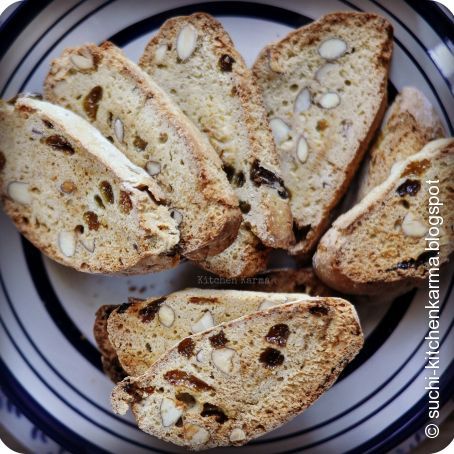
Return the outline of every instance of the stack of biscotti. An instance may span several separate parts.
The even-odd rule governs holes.
[[[362,201],[337,219],[319,243],[313,262],[316,273],[327,285],[339,291],[354,294],[374,294],[387,290],[394,291],[421,284],[431,269],[438,271],[442,264],[447,262],[454,249],[454,138],[433,140],[419,152],[393,165],[390,175],[384,182],[370,191]]]
[[[293,242],[291,215],[288,202],[289,194],[282,179],[277,154],[261,96],[250,71],[225,30],[217,20],[203,12],[184,17],[177,17],[167,20],[148,44],[139,64],[159,84],[164,88],[183,111],[208,138],[222,160],[224,169],[238,198],[243,217],[243,221],[236,241],[221,253],[201,262],[204,268],[224,277],[252,276],[265,269],[269,248],[288,248]]]
[[[304,410],[332,385],[348,362],[352,360],[362,346],[363,338],[356,312],[349,302],[337,298],[306,298],[264,309],[253,304],[254,312],[236,319],[225,322],[183,339],[157,359],[142,375],[126,378],[116,386],[112,394],[112,406],[117,413],[124,414],[130,405],[140,429],[164,440],[195,450],[232,445],[241,445],[280,426]],[[154,322],[168,302],[164,300],[157,305],[155,300],[128,317],[138,317],[144,326],[151,321],[147,337],[154,346],[155,339],[172,331],[173,325],[166,326],[168,319],[166,315],[160,328]],[[186,306],[175,301],[172,306],[176,310],[186,311]],[[211,304],[214,311],[218,303],[207,303],[202,300],[200,304]],[[178,324],[178,311],[173,322]],[[123,314],[132,309],[127,307]]]
[[[178,262],[177,248],[180,237],[178,227],[165,203],[165,196],[148,174],[133,164],[94,128],[78,116],[62,108],[36,99],[19,98],[14,105],[0,101],[0,191],[3,207],[21,233],[52,259],[81,271],[101,273],[147,273],[175,266]]]
[[[181,239],[179,246],[183,255],[191,259],[200,260],[222,251],[234,241],[241,221],[241,215],[236,198],[221,167],[221,161],[208,142],[163,91],[139,67],[124,56],[122,52],[111,43],[105,43],[101,46],[87,45],[65,50],[61,57],[54,60],[45,84],[45,98],[72,110],[92,123],[135,164],[145,169],[164,194],[180,231]]]
[[[382,17],[370,13],[340,12],[327,15],[312,23],[292,32],[280,41],[265,47],[255,62],[253,69],[256,80],[263,91],[264,99],[280,158],[285,185],[291,195],[290,199],[296,243],[289,251],[305,260],[311,257],[320,238],[329,225],[332,212],[348,188],[368,145],[381,121],[386,106],[388,72],[392,51],[392,25]]]
[[[444,137],[443,125],[433,107],[423,93],[413,87],[404,87],[398,95],[386,113],[382,128],[374,142],[363,165],[358,192],[358,200],[362,199],[376,186],[384,181],[389,176],[392,166],[397,162],[417,153],[430,141]]]

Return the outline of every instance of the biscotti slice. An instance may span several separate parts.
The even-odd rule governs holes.
[[[179,259],[175,249],[179,242],[179,231],[177,225],[165,203],[164,196],[151,177],[130,161],[85,120],[61,107],[31,98],[17,99],[15,107],[4,102],[0,103],[0,187],[3,207],[21,233],[50,258],[81,271],[105,273],[146,273],[175,266]]]
[[[362,169],[362,175],[358,191],[358,200],[360,200],[376,186],[386,180],[390,173],[393,164],[419,152],[427,143],[433,140],[444,137],[444,131],[440,119],[429,101],[422,92],[412,87],[404,87],[398,95],[386,114],[383,127],[373,144]]]
[[[125,57],[121,51],[109,42],[99,46],[88,44],[77,48],[67,49],[54,62],[45,83],[45,96],[52,101],[68,108],[89,120],[133,162],[146,170],[164,192],[181,233],[180,251],[188,258],[200,260],[224,250],[236,237],[241,218],[237,200],[221,167],[221,161],[209,143],[145,72]]]
[[[354,307],[345,300],[332,298],[318,298],[273,307],[220,325],[184,340],[192,349],[182,350],[179,345],[174,347],[155,362],[146,373],[138,377],[128,377],[115,387],[112,394],[112,403],[115,413],[124,414],[130,405],[140,429],[161,439],[195,450],[232,445],[241,445],[282,425],[304,410],[335,382],[340,373],[362,347],[363,337]]]
[[[345,192],[377,127],[380,123],[387,102],[387,79],[392,50],[392,27],[384,18],[370,13],[340,12],[327,15],[312,23],[290,33],[283,39],[266,47],[260,54],[253,69],[257,82],[263,89],[265,103],[279,154],[285,184],[291,195],[290,203],[292,212],[296,243],[289,251],[308,259],[329,224],[330,214]]]
[[[362,201],[336,220],[320,242],[313,260],[315,270],[320,279],[331,287],[345,293],[358,294],[375,294],[388,290],[392,291],[421,283],[429,274],[429,269],[438,268],[447,261],[454,248],[454,138],[431,141],[418,153],[394,165],[389,178],[370,192]]]
[[[271,306],[309,297],[304,294],[284,294],[228,290],[188,289],[173,293],[165,297],[151,298],[141,302],[133,303],[126,303],[113,310],[108,318],[107,327],[110,342],[118,357],[120,363],[128,375],[136,376],[144,373],[163,353],[186,337],[212,327],[219,324]],[[180,350],[189,354],[191,349],[189,344],[181,343]]]
[[[287,248],[293,240],[291,216],[288,200],[288,194],[281,177],[277,154],[261,96],[253,80],[252,73],[236,49],[230,37],[219,22],[207,13],[197,13],[190,16],[175,17],[166,21],[148,44],[140,61],[140,65],[159,84],[164,88],[199,129],[205,133],[223,161],[224,169],[239,199],[244,221],[264,245],[274,248]]]

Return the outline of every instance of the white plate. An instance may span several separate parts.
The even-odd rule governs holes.
[[[112,278],[80,274],[49,261],[18,234],[7,217],[0,213],[0,303],[1,360],[0,375],[4,391],[36,426],[70,452],[173,453],[182,450],[148,436],[137,429],[131,416],[119,417],[112,413],[108,400],[112,385],[102,372],[92,333],[95,310],[102,304],[122,303],[129,296],[161,294],[188,286],[201,286],[198,277],[204,274],[187,262],[174,270],[144,277]],[[48,2],[41,10],[34,2],[27,2],[16,10],[1,28],[2,41],[0,82],[1,98],[10,97],[21,91],[40,91],[51,59],[59,55],[64,47],[111,39],[136,61],[150,36],[169,17],[201,10],[210,12],[220,19],[249,64],[265,44],[325,13],[338,10],[365,10],[379,13],[390,19],[395,28],[395,45],[391,77],[391,94],[406,84],[420,88],[435,106],[451,135],[454,106],[451,94],[454,68],[453,57],[444,41],[452,37],[452,24],[435,4],[406,2],[356,0],[228,2],[220,1],[196,4],[187,0],[109,0],[73,1]],[[327,453],[356,452],[384,452],[403,443],[405,448],[415,440],[411,437],[423,426],[427,418],[425,382],[425,337],[428,326],[425,290],[402,297],[397,301],[357,305],[367,338],[365,347],[334,387],[306,412],[281,428],[233,452],[288,453],[292,452]],[[453,388],[454,311],[451,268],[442,273],[440,346],[441,404],[448,400]],[[220,453],[234,450],[218,449]]]

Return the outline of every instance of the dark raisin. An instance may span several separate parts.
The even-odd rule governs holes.
[[[123,213],[128,214],[129,214],[133,207],[132,202],[128,193],[124,191],[120,191],[120,209]]]
[[[225,335],[224,331],[220,331],[219,333],[210,337],[209,338],[211,345],[215,348],[222,348],[229,342]]]
[[[244,185],[245,181],[245,177],[243,172],[241,171],[234,176],[233,180],[233,184],[238,187],[242,187]]]
[[[130,307],[132,303],[130,302],[126,302],[128,303],[123,303],[118,307],[117,312],[117,313],[121,314],[127,311],[129,307]]]
[[[251,167],[250,173],[250,177],[253,183],[257,186],[261,186],[263,184],[275,188],[281,198],[285,199],[289,197],[289,194],[286,188],[285,188],[283,180],[273,172],[261,166],[259,161],[255,160]]]
[[[419,191],[421,187],[421,185],[420,181],[416,180],[412,180],[408,179],[397,188],[396,191],[398,195],[402,197],[406,195],[415,196]]]
[[[231,72],[232,70],[233,63],[235,63],[235,61],[231,56],[227,54],[224,54],[220,57],[219,62],[219,66],[221,71],[226,72]]]
[[[194,342],[191,338],[187,338],[183,340],[178,344],[178,352],[182,355],[188,358],[190,358],[194,353],[195,344]]]
[[[161,305],[165,302],[166,298],[162,297],[155,300],[151,302],[141,309],[139,310],[138,314],[141,319],[143,323],[148,323],[154,319]]]
[[[245,214],[249,213],[251,208],[251,205],[247,202],[243,201],[239,201],[239,207],[242,213]]]
[[[183,403],[189,408],[190,408],[194,407],[196,403],[196,399],[190,394],[185,392],[180,392],[175,395],[176,399]]]
[[[182,386],[199,391],[207,391],[215,389],[209,385],[202,380],[186,372],[179,370],[170,370],[164,374],[164,379],[174,386]]]
[[[317,305],[309,308],[309,312],[313,315],[320,316],[327,315],[329,311],[329,309],[325,306]]]
[[[265,367],[270,369],[274,368],[283,364],[284,360],[284,355],[280,351],[270,347],[267,347],[260,355],[259,360],[263,363]]]
[[[184,418],[180,417],[175,424],[175,426],[180,428],[183,427],[184,423],[183,424],[183,419]]]
[[[311,225],[304,225],[300,227],[296,221],[294,221],[293,226],[293,231],[295,238],[296,242],[298,243],[305,240],[307,236],[307,235],[311,229]]]
[[[142,400],[148,395],[153,394],[155,388],[151,386],[149,387],[141,388],[139,387],[134,383],[127,382],[123,387],[124,391],[131,396],[136,403],[141,401]]]
[[[226,164],[226,165],[223,166],[223,169],[226,174],[227,178],[231,184],[235,175],[235,171],[234,167]]]
[[[84,109],[87,115],[91,121],[95,121],[97,116],[98,107],[103,95],[103,90],[101,86],[94,86],[84,99],[83,104]]]
[[[46,127],[50,129],[54,129],[54,125],[49,121],[45,119],[43,119],[43,122]]]
[[[152,349],[150,343],[147,342],[145,345],[145,347],[147,350],[147,351],[151,353],[152,351]]]
[[[144,151],[148,144],[147,142],[140,137],[136,135],[133,142],[134,147],[140,150],[140,151]]]
[[[412,258],[408,260],[400,262],[394,267],[386,270],[387,271],[393,271],[399,269],[404,270],[412,268],[417,268],[421,266],[426,264],[430,258],[437,255],[437,251],[426,251],[421,254],[415,259]]]
[[[264,338],[270,343],[275,344],[281,346],[286,346],[287,340],[290,334],[289,326],[285,324],[276,324],[269,329],[268,334]]]
[[[111,204],[114,203],[114,196],[112,187],[110,183],[106,181],[102,181],[100,184],[100,190],[104,200],[105,201]]]
[[[104,209],[105,207],[105,206],[101,198],[97,193],[94,197],[95,202],[97,203],[98,207]]]
[[[51,135],[45,139],[45,143],[50,146],[54,149],[61,151],[67,154],[72,155],[75,153],[74,149],[70,143],[66,140],[66,138],[60,135]]]
[[[88,211],[84,213],[83,217],[85,222],[88,226],[89,230],[93,230],[97,231],[99,229],[100,225],[97,214],[91,211]]]
[[[80,234],[80,235],[84,233],[84,229],[83,225],[77,225],[74,229],[74,230],[76,234]]]
[[[203,417],[209,417],[214,416],[216,421],[220,424],[221,424],[225,423],[228,419],[223,410],[219,407],[215,405],[208,403],[204,403],[203,405],[203,409],[201,413],[202,418]]]
[[[0,170],[1,172],[4,168],[6,164],[6,158],[3,152],[0,151]]]

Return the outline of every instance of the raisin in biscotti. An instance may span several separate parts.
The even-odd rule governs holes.
[[[45,84],[45,97],[74,111],[89,120],[133,162],[147,171],[165,193],[174,217],[179,224],[181,235],[180,248],[186,257],[199,260],[222,251],[233,241],[236,236],[241,219],[237,200],[222,169],[220,159],[208,142],[156,84],[136,65],[125,57],[121,51],[109,42],[99,46],[88,44],[78,48],[67,49],[53,63]]]
[[[178,228],[167,207],[162,193],[148,174],[133,164],[92,126],[80,117],[60,107],[34,99],[19,98],[14,106],[3,102],[0,105],[0,170],[1,198],[5,212],[11,217],[21,233],[50,258],[81,271],[105,273],[146,273],[175,266],[180,258],[175,251],[179,241]]]
[[[195,450],[206,449],[219,446],[241,445],[280,426],[304,410],[335,382],[340,373],[362,347],[363,337],[354,307],[345,300],[333,298],[319,298],[272,307],[220,325],[183,340],[191,347],[183,351],[177,345],[163,355],[142,376],[125,378],[112,392],[112,406],[117,413],[124,414],[130,405],[140,429],[164,440]]]
[[[290,193],[296,243],[289,251],[308,259],[321,236],[328,226],[330,214],[345,192],[380,121],[386,105],[387,95],[387,79],[392,50],[392,27],[383,17],[367,13],[347,13],[342,12],[327,15],[316,21],[291,33],[279,42],[267,46],[260,54],[253,69],[257,82],[263,89],[265,103],[280,157],[285,184]]]
[[[393,164],[406,158],[420,151],[424,145],[431,141],[444,136],[443,126],[436,112],[424,94],[415,88],[411,87],[404,87],[398,95],[385,116],[384,126],[374,142],[362,169],[362,176],[358,192],[358,200],[360,200],[376,186],[386,180],[390,173]]]
[[[422,283],[427,276],[431,267],[439,267],[448,260],[454,248],[454,138],[437,140],[429,143],[418,153],[394,165],[389,178],[370,192],[362,201],[336,220],[320,242],[313,260],[315,270],[320,279],[331,287],[345,293],[358,294],[371,294],[380,293],[386,290],[397,290]],[[427,250],[426,247],[433,249],[436,244],[427,242],[425,237],[433,237],[428,228],[437,228],[439,239],[439,254],[434,250]],[[441,202],[441,206],[429,206],[429,198],[436,195],[432,202]],[[435,226],[443,218],[443,225]]]
[[[149,42],[139,63],[169,94],[201,131],[205,133],[223,161],[225,171],[239,199],[244,220],[241,233],[231,247],[218,257],[211,258],[202,264],[208,270],[227,277],[253,275],[266,267],[266,254],[261,249],[260,242],[271,248],[287,248],[293,242],[292,223],[287,191],[283,184],[276,151],[260,93],[253,81],[252,74],[235,48],[231,39],[219,22],[208,14],[198,13],[190,16],[173,18],[165,22],[155,37]]]
[[[187,289],[182,291],[175,292],[165,297],[154,297],[141,302],[126,303],[118,307],[110,313],[107,323],[107,328],[109,340],[118,357],[120,363],[128,375],[136,376],[144,373],[163,353],[186,337],[213,327],[218,324],[238,318],[244,315],[276,305],[298,300],[309,296],[301,293],[296,294],[272,293],[226,290]],[[186,347],[184,343],[179,348],[183,351]]]

